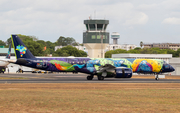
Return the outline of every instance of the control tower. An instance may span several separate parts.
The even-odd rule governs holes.
[[[109,20],[100,20],[94,19],[96,20],[89,19],[91,20],[84,20],[84,23],[86,27],[86,31],[84,32],[83,33],[83,42],[84,46],[88,49],[88,56],[91,58],[104,58],[104,51],[107,45],[109,45],[109,32],[106,32],[107,25],[109,24]]]
[[[113,44],[118,44],[118,39],[120,38],[120,34],[117,32],[113,32],[111,36],[111,37],[113,40]]]

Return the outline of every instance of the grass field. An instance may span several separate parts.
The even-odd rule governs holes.
[[[129,113],[150,112],[155,113],[153,112],[160,113],[158,112],[176,113],[180,112],[180,83],[147,83],[149,84],[143,83],[60,83],[58,84],[0,84],[0,112],[9,113],[9,112],[18,113],[51,113],[55,112],[66,113],[94,113],[92,112],[109,113],[111,112],[116,113]]]

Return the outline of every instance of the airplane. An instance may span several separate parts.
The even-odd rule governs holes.
[[[49,58],[43,57],[45,58],[36,58],[29,50],[24,44],[18,36],[19,35],[11,35],[12,44],[15,52],[15,55],[17,59],[15,63],[16,64],[29,67],[47,71],[56,72],[79,72],[89,74],[87,77],[87,80],[92,80],[94,77],[94,75],[97,75],[98,80],[104,80],[104,78],[114,77],[117,78],[130,78],[132,77],[132,73],[144,73],[144,74],[148,73],[152,73],[157,75],[155,79],[157,80],[159,79],[158,75],[162,73],[173,72],[175,69],[169,64],[162,60],[158,59],[124,59],[104,58],[67,58],[69,57],[63,58],[57,58],[53,57]]]
[[[9,63],[10,56],[11,50],[11,45],[10,43],[8,53],[6,57],[4,58],[6,59],[1,59],[0,62],[0,74],[2,72],[3,74],[6,70],[6,68]]]

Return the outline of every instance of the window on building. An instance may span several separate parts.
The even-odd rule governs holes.
[[[87,23],[86,25],[86,29],[89,30],[88,25]]]
[[[102,30],[103,26],[103,24],[97,24],[97,30]]]
[[[102,36],[103,36],[103,39],[105,39],[105,35],[98,35],[97,34],[97,39],[101,39]]]
[[[104,29],[105,30],[106,30],[107,24],[105,24]]]
[[[95,30],[95,24],[89,24],[90,30]]]
[[[97,37],[94,35],[92,35],[92,39],[95,39]]]

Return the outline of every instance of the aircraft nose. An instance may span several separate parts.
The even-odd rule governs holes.
[[[171,72],[175,71],[174,67],[170,65],[170,68]]]
[[[163,71],[166,72],[172,72],[176,70],[169,64],[163,64]]]

